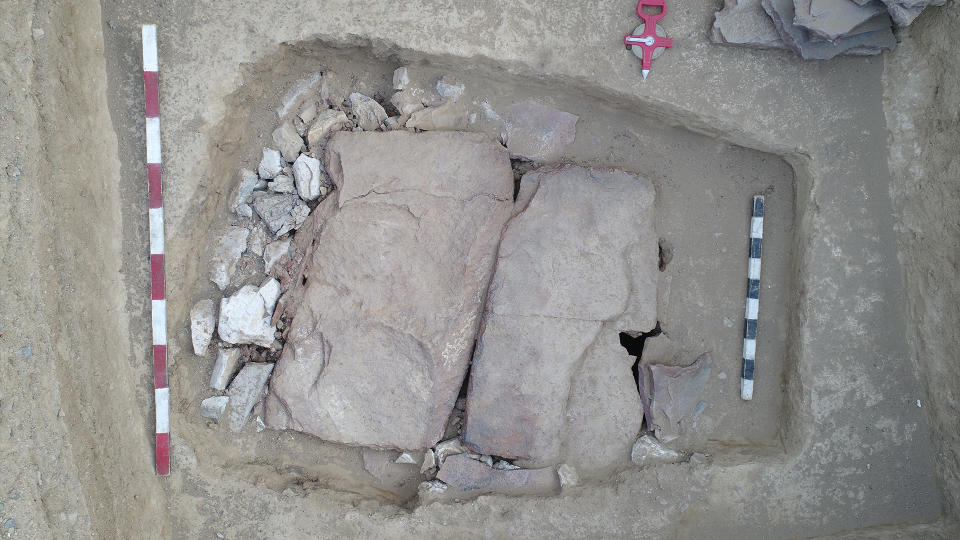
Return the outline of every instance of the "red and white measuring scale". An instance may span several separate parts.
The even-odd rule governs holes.
[[[634,34],[625,36],[624,40],[627,50],[631,50],[642,59],[642,75],[645,80],[649,74],[652,64],[652,60],[661,53],[664,49],[673,45],[673,39],[658,34],[665,32],[656,23],[667,14],[666,0],[639,0],[637,8],[637,14],[644,21],[642,25],[637,27]],[[660,8],[658,13],[647,13],[643,12],[643,7]],[[640,47],[640,55],[633,47]]]

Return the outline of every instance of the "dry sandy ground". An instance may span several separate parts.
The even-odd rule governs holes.
[[[717,48],[705,42],[713,4],[675,1],[671,33],[679,42],[647,85],[639,86],[634,59],[618,55],[617,35],[633,28],[632,2],[477,2],[413,2],[399,7],[372,2],[293,2],[273,7],[238,0],[207,5],[190,2],[0,2],[0,352],[0,534],[21,537],[210,537],[422,536],[787,537],[849,532],[849,537],[954,536],[960,489],[957,430],[958,346],[956,172],[958,63],[950,43],[960,25],[958,6],[925,13],[892,56],[803,65],[787,55]],[[468,82],[488,96],[502,83],[516,95],[542,95],[588,119],[571,159],[638,169],[656,181],[666,206],[659,224],[692,252],[670,264],[678,299],[661,306],[691,345],[733,352],[735,339],[722,338],[723,317],[740,312],[736,291],[714,294],[703,280],[734,259],[744,224],[727,218],[738,203],[720,200],[723,193],[743,194],[775,185],[795,209],[773,229],[789,247],[770,282],[784,290],[763,297],[773,317],[768,347],[782,347],[776,383],[753,430],[731,437],[725,451],[702,441],[713,462],[622,472],[552,499],[484,498],[472,504],[410,509],[383,504],[351,483],[356,456],[302,437],[228,437],[198,421],[195,409],[209,368],[187,353],[186,310],[204,290],[204,261],[195,254],[211,226],[222,222],[231,172],[254,156],[280,82],[302,75],[305,63],[338,61],[320,40],[340,46],[369,45],[362,74],[378,85],[395,63],[430,59],[437,70],[473,69],[502,74],[485,90],[481,75]],[[160,22],[163,108],[169,243],[175,473],[162,481],[151,474],[152,417],[145,249],[146,226],[138,31],[142,22]],[[673,220],[686,205],[684,196],[699,197],[689,214],[729,238],[705,239]],[[738,403],[732,399],[715,419],[717,432],[729,434]],[[698,303],[704,305],[704,330],[695,330]],[[729,382],[735,383],[736,358],[727,355]],[[696,184],[709,174],[716,190]]]

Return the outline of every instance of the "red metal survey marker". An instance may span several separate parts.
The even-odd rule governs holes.
[[[156,428],[155,468],[158,475],[165,476],[169,474],[170,461],[169,440],[169,390],[167,378],[166,359],[167,344],[163,215],[161,181],[161,150],[159,112],[157,29],[155,25],[142,25],[143,67],[145,102],[146,155],[149,190],[149,214],[151,279],[152,283],[152,325],[153,363],[155,394]]]

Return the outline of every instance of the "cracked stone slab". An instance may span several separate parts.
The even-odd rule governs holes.
[[[648,331],[656,325],[656,292],[658,272],[658,239],[654,230],[654,190],[649,181],[623,171],[567,165],[540,169],[525,176],[521,183],[531,182],[529,203],[509,224],[503,236],[472,369],[463,437],[464,443],[478,453],[520,460],[527,467],[551,466],[564,460],[564,432],[577,439],[566,443],[573,465],[586,468],[601,467],[629,458],[629,449],[639,429],[642,408],[634,390],[630,363],[619,344],[619,331]],[[611,417],[592,427],[586,425],[597,407]],[[590,445],[617,447],[619,455],[589,452]],[[589,405],[589,394],[599,390],[598,403]]]
[[[314,234],[315,245],[305,267],[306,286],[275,373],[266,405],[266,423],[275,428],[291,428],[345,444],[414,451],[430,449],[440,440],[467,370],[500,235],[513,207],[513,176],[506,150],[480,134],[453,132],[340,132],[333,135],[326,147],[326,167],[337,188],[331,196],[337,198],[314,230],[304,229],[297,236]]]
[[[809,31],[805,28],[794,24],[796,12],[793,0],[762,0],[762,6],[773,21],[784,43],[806,60],[826,60],[842,54],[856,54],[860,55],[879,54],[884,51],[894,49],[897,43],[891,27],[841,38],[833,42],[821,39],[812,38]]]
[[[194,354],[198,356],[205,356],[211,340],[216,324],[216,316],[214,302],[210,299],[205,299],[197,302],[190,311],[191,327],[191,335]]]

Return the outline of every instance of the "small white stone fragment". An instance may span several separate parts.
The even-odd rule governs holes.
[[[229,402],[229,396],[214,396],[202,400],[200,410],[202,417],[211,419],[217,421],[221,418]]]
[[[393,86],[395,90],[403,90],[408,83],[409,85],[410,81],[407,67],[400,67],[394,71],[393,78]]]
[[[436,480],[432,480],[430,481],[423,482],[419,484],[418,491],[420,492],[437,493],[441,493],[447,490],[448,485],[442,481]]]
[[[287,121],[282,123],[272,134],[273,141],[277,146],[284,160],[291,163],[295,161],[300,153],[304,148],[303,140],[291,122]]]
[[[424,454],[424,458],[421,467],[421,473],[425,474],[427,473],[436,467],[436,457],[435,453],[432,449],[428,449]]]
[[[228,416],[229,428],[234,432],[240,432],[250,415],[254,406],[262,397],[269,377],[275,364],[263,363],[248,363],[234,379],[229,388],[228,394],[230,398],[226,412]]]
[[[631,460],[636,464],[641,466],[671,463],[675,463],[682,460],[681,454],[664,446],[653,436],[648,434],[640,437],[635,443],[631,453]]]
[[[480,461],[484,463],[490,467],[493,467],[494,464],[493,457],[489,455],[482,455],[479,461]]]
[[[258,226],[252,229],[247,242],[247,251],[258,256],[262,256],[265,247],[268,240],[268,235],[262,226]]]
[[[293,165],[293,169],[297,191],[299,195],[303,200],[310,201],[326,195],[326,188],[323,178],[325,172],[321,163],[318,159],[309,156],[305,154],[301,154]]]
[[[399,455],[394,461],[394,463],[401,464],[416,464],[417,462],[415,458],[411,454],[404,452]]]
[[[454,102],[458,101],[463,94],[465,89],[464,84],[449,83],[441,79],[441,80],[437,82],[436,89],[437,94],[444,100]]]
[[[336,109],[326,109],[318,113],[312,124],[307,132],[307,139],[309,150],[319,156],[319,151],[332,132],[341,130],[345,125],[349,124],[349,120],[344,112]]]
[[[574,467],[565,463],[557,466],[557,471],[560,481],[561,487],[576,486],[579,482],[579,475]]]
[[[240,175],[241,179],[237,191],[232,208],[237,213],[239,217],[248,218],[252,218],[252,210],[246,202],[255,189],[260,180],[257,174],[247,169],[240,169]]]
[[[258,168],[259,177],[266,180],[273,179],[281,173],[285,164],[279,151],[269,148],[263,148],[263,156]]]
[[[272,191],[277,193],[292,194],[297,194],[297,189],[293,178],[281,174],[276,177],[276,179],[268,184],[268,188]]]
[[[274,310],[281,293],[281,285],[277,279],[270,277],[263,283],[258,291],[263,300],[265,308],[267,313],[272,316]]]
[[[241,350],[237,348],[229,348],[219,347],[217,359],[211,376],[210,387],[215,390],[222,391],[226,389],[239,367],[241,362]]]
[[[265,430],[266,426],[263,420],[260,416],[256,416],[256,432],[259,433]]]
[[[253,344],[269,348],[273,343],[276,330],[270,323],[270,314],[266,312],[265,300],[260,294],[258,288],[252,285],[246,285],[232,296],[221,300],[220,314],[218,326],[218,333],[223,341],[233,344]]]
[[[211,262],[213,269],[212,281],[222,290],[228,286],[235,271],[237,262],[246,248],[248,237],[250,233],[248,229],[240,227],[229,227],[226,232],[219,240],[214,252]]]
[[[289,238],[268,244],[264,250],[263,256],[265,264],[265,271],[269,272],[278,261],[283,257],[288,255],[291,242]]]
[[[442,465],[444,461],[448,456],[458,454],[465,453],[465,449],[462,444],[459,438],[453,438],[441,442],[436,445],[435,449],[437,461],[437,465]]]
[[[350,94],[349,98],[351,105],[351,109],[356,118],[357,125],[365,131],[375,131],[387,117],[385,110],[381,105],[371,98],[357,92]]]
[[[521,468],[507,461],[503,460],[498,460],[493,466],[494,469],[501,470],[516,470]]]
[[[214,302],[210,299],[206,299],[197,302],[190,311],[191,325],[191,334],[194,353],[198,356],[205,356],[213,334],[216,324],[216,316]]]

